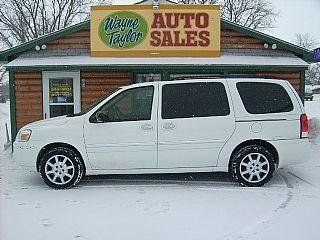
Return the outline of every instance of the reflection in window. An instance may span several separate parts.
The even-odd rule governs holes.
[[[151,118],[152,103],[154,90],[154,86],[149,86],[147,87],[142,87],[130,89],[123,92],[119,94],[110,100],[103,106],[97,111],[101,111],[106,117],[107,115],[108,122],[131,121],[146,120],[150,120]]]
[[[74,106],[72,105],[52,105],[48,108],[50,108],[50,117],[54,117],[61,116],[71,114],[75,113],[74,112]]]
[[[218,116],[224,116],[229,115],[230,111],[228,100],[225,88],[223,84],[218,82],[203,82],[199,83],[168,84],[162,86],[162,119],[187,118],[201,117]]]
[[[150,73],[146,74],[135,74],[135,82],[137,83],[150,82],[161,81],[161,74],[157,73]]]

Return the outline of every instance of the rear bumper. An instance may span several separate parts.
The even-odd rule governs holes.
[[[306,138],[302,138],[304,139],[284,140],[270,141],[271,144],[277,149],[279,156],[279,162],[278,167],[282,167],[295,164],[303,163],[309,160],[310,159],[311,151],[311,145],[308,139]]]

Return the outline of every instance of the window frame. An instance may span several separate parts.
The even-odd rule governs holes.
[[[200,81],[196,82],[189,80],[180,80],[184,82],[178,82],[166,83],[160,86],[161,88],[161,93],[160,91],[161,96],[161,100],[159,103],[161,110],[159,114],[159,117],[163,120],[168,120],[187,119],[192,119],[207,118],[211,118],[215,117],[215,118],[231,116],[229,115],[232,114],[232,109],[231,102],[228,90],[229,90],[227,85],[224,82],[220,81]],[[163,115],[163,91],[163,87],[168,85],[195,84],[199,84],[203,83],[215,83],[220,84],[222,85],[224,89],[227,102],[228,110],[228,114],[222,115],[199,116],[191,117],[182,117],[168,118],[164,118]]]
[[[153,120],[152,119],[152,116],[153,108],[155,97],[155,86],[151,85],[148,85],[144,86],[140,86],[129,88],[119,92],[114,96],[103,103],[99,106],[97,110],[96,110],[90,115],[89,120],[90,123],[98,124],[105,123],[115,123],[130,122],[149,121]],[[115,98],[122,94],[131,90],[137,89],[141,88],[139,89],[146,88],[150,88],[153,90],[152,97],[150,112],[150,117],[149,119],[139,120],[128,120],[114,121],[98,122],[96,119],[96,115],[100,110],[106,104],[111,101]],[[94,119],[96,120],[93,120]]]

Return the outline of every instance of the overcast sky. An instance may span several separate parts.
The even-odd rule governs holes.
[[[280,15],[276,23],[276,28],[275,28],[266,32],[269,34],[275,36],[288,41],[293,41],[295,33],[309,33],[313,38],[317,40],[320,47],[320,0],[270,0],[273,4],[276,9],[280,11]],[[116,5],[132,4],[138,1],[136,0],[113,0],[113,4]]]

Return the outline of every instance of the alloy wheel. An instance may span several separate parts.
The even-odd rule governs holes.
[[[251,183],[256,183],[261,181],[265,178],[266,178],[270,170],[270,167],[269,162],[265,156],[263,154],[259,153],[250,153],[243,158],[240,163],[240,173],[243,178],[247,181]]]
[[[61,155],[54,155],[46,162],[45,167],[45,173],[47,177],[51,182],[55,184],[60,185],[66,184],[71,181],[71,180],[74,176],[75,172],[75,168],[73,163],[68,157]]]

